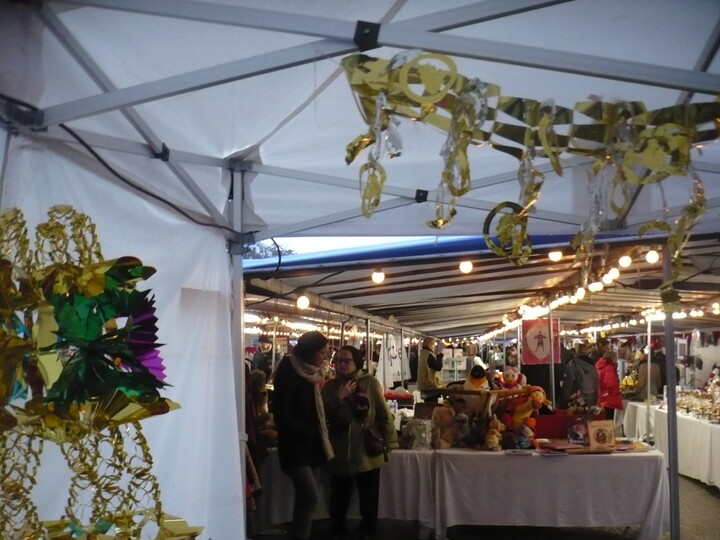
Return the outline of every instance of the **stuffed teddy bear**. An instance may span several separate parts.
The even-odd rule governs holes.
[[[452,447],[455,433],[454,428],[454,423],[455,411],[449,406],[434,407],[431,418],[433,426],[433,434],[432,443],[434,448],[439,449],[447,449]]]
[[[527,379],[525,375],[521,373],[519,369],[513,366],[508,365],[504,367],[503,374],[503,387],[506,389],[514,389],[524,387],[527,383]]]

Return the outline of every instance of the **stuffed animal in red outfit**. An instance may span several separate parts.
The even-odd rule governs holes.
[[[507,365],[503,371],[503,387],[506,389],[514,389],[519,388],[527,384],[527,380],[525,376],[520,371],[517,367]]]

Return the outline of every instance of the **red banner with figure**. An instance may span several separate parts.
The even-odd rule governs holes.
[[[546,318],[536,320],[522,320],[522,364],[526,365],[549,364],[551,351],[550,340],[550,336],[553,335],[553,353],[554,363],[560,363],[560,341],[558,331],[558,321],[553,319],[552,334],[550,330],[549,322]]]

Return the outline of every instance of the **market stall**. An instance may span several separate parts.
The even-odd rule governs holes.
[[[711,423],[707,420],[693,417],[687,414],[677,413],[678,470],[680,474],[699,480],[707,484],[720,487],[720,425]],[[667,410],[656,407],[652,410],[655,430],[655,445],[657,449],[667,456],[668,450],[668,433]]]

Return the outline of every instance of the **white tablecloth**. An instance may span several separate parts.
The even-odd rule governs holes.
[[[660,452],[596,454],[544,457],[536,454],[512,456],[496,453],[452,449],[436,452],[435,461],[437,499],[436,506],[436,528],[441,531],[450,526],[464,524],[473,525],[573,527],[642,526],[638,539],[658,540],[669,524],[669,489],[663,457]]]
[[[642,526],[638,540],[657,540],[667,527],[669,491],[663,455],[656,451],[628,454],[602,454],[544,457],[537,455],[513,456],[502,453],[452,449],[440,451],[394,450],[381,473],[379,517],[415,521],[425,528],[436,528],[441,538],[446,528],[455,525],[483,525],[577,527]],[[292,520],[293,485],[280,469],[276,452],[272,451],[263,466],[264,488],[257,513],[262,533]],[[327,518],[327,473],[321,472],[322,495],[315,519]],[[348,517],[358,518],[357,507],[355,503]]]
[[[646,436],[647,432],[647,427],[646,423],[648,406],[646,402],[637,402],[629,401],[625,403],[625,410],[623,418],[623,426],[624,436],[639,440],[653,440],[654,436],[654,414],[651,412],[656,409],[657,405],[650,405],[651,414],[650,415],[650,429],[649,438]]]
[[[677,416],[678,473],[699,480],[707,484],[720,487],[720,425],[711,424],[705,420],[701,420],[678,412]],[[667,409],[656,409],[654,413],[655,419],[655,440],[656,448],[666,455],[668,451],[668,442]]]

